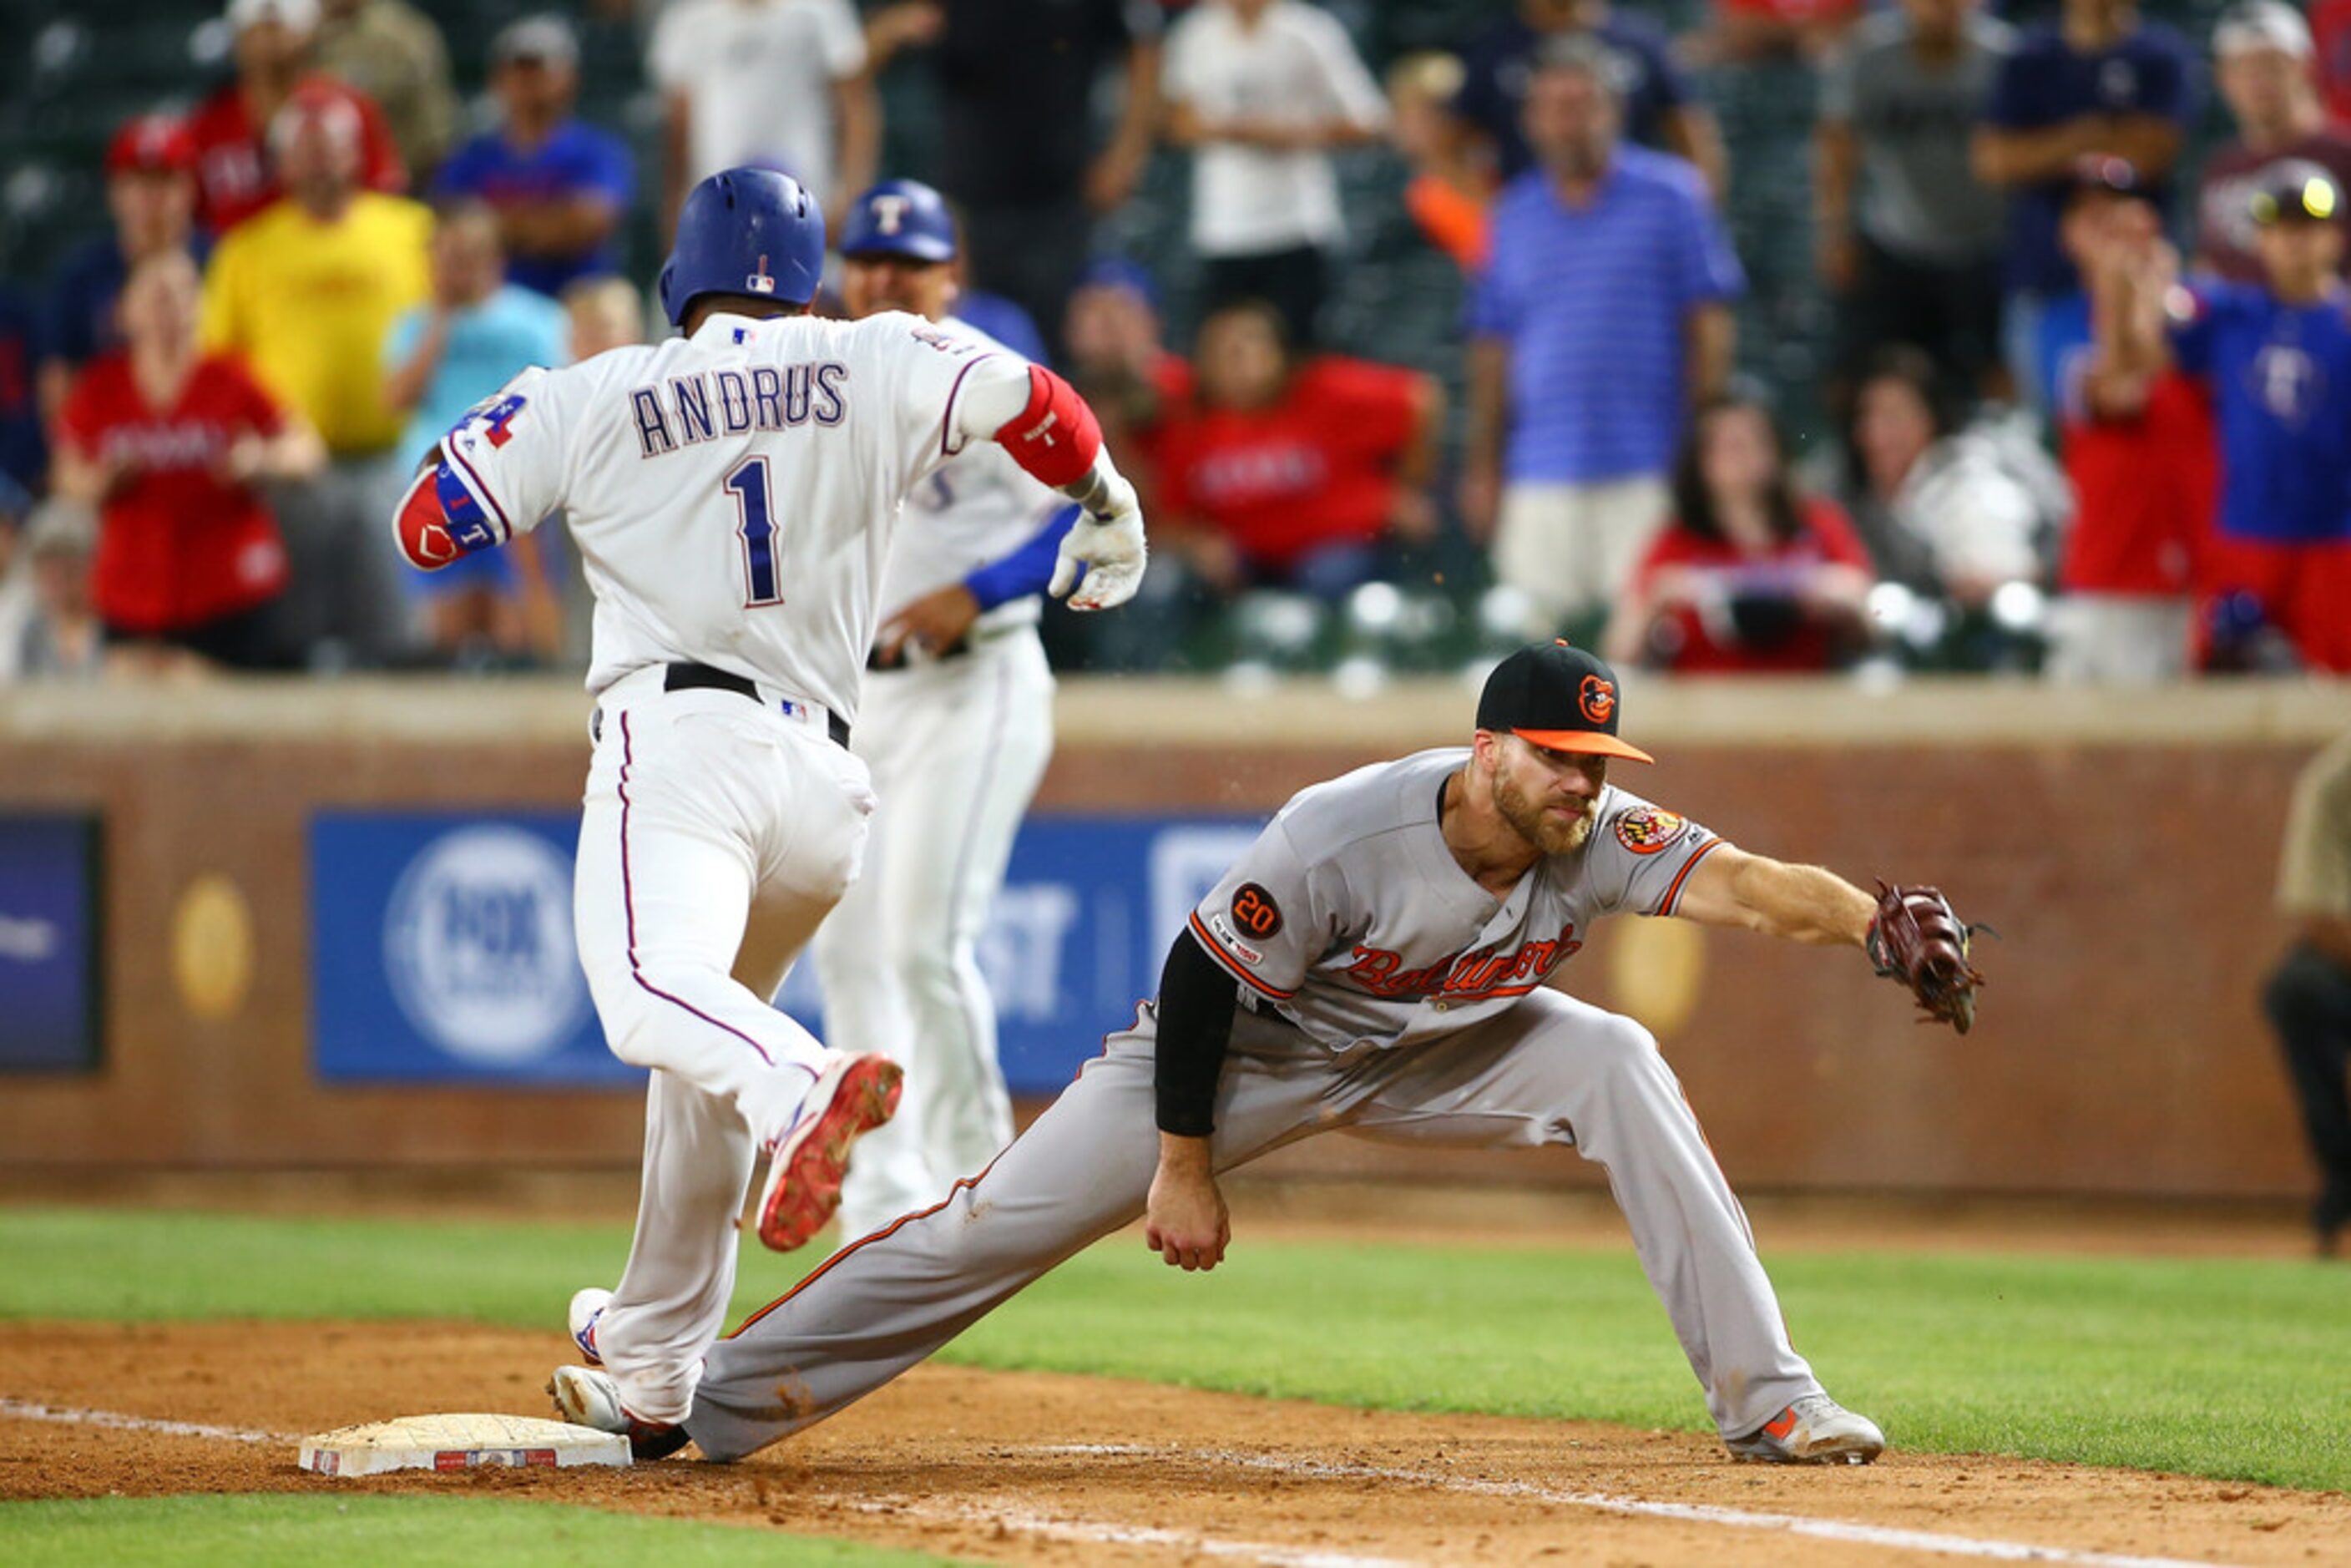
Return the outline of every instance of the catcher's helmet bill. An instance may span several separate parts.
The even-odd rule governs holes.
[[[879,183],[860,195],[849,210],[839,246],[844,258],[892,256],[938,264],[955,259],[957,248],[955,219],[944,197],[934,188],[918,181],[897,179]]]
[[[681,327],[694,299],[708,294],[738,295],[803,306],[814,298],[821,279],[826,246],[823,217],[817,201],[791,176],[768,169],[738,167],[709,176],[691,190],[682,206],[674,249],[659,277],[658,294],[669,322]]]

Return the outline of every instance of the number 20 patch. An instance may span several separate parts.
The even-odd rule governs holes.
[[[1232,918],[1240,930],[1259,940],[1270,938],[1282,929],[1283,918],[1271,894],[1260,884],[1249,882],[1236,891],[1230,906]]]

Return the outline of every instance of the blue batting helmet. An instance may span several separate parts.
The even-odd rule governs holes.
[[[935,263],[954,259],[957,250],[955,222],[943,196],[934,187],[911,180],[892,180],[878,183],[862,194],[850,210],[840,246],[843,256],[893,256]]]
[[[822,274],[826,246],[823,219],[818,204],[792,177],[771,170],[746,167],[726,170],[704,180],[689,193],[681,210],[674,250],[658,280],[661,303],[672,324],[681,326],[694,298],[716,293],[772,298],[789,304],[805,305],[816,295]]]

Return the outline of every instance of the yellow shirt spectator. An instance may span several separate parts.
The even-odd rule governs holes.
[[[229,232],[215,248],[206,277],[202,325],[205,346],[241,353],[269,389],[307,416],[337,458],[362,456],[390,449],[401,436],[405,415],[383,401],[381,372],[383,342],[395,318],[430,294],[428,248],[434,219],[426,206],[403,199],[363,191],[354,195],[340,219],[323,222],[291,199],[282,199]]]

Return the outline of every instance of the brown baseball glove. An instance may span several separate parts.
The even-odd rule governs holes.
[[[1927,1016],[1919,1021],[1946,1022],[1964,1035],[1973,1023],[1977,988],[1984,978],[1970,961],[1970,938],[1977,927],[1961,922],[1942,892],[1931,886],[1891,887],[1880,880],[1877,909],[1867,933],[1866,949],[1878,975],[1895,978],[1911,989]]]

